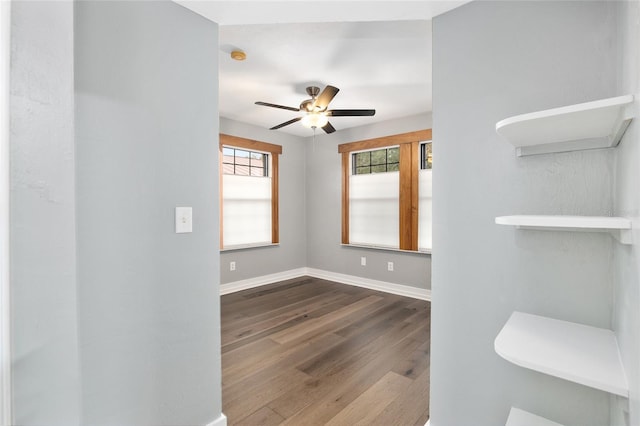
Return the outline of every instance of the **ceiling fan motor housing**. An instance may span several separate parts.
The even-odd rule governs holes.
[[[322,108],[319,106],[314,106],[315,102],[315,99],[310,99],[303,101],[300,105],[300,110],[306,112],[321,112]]]
[[[306,90],[307,94],[313,98],[317,97],[320,92],[320,88],[316,86],[310,86],[306,88]]]
[[[314,106],[316,99],[320,92],[320,88],[316,86],[310,86],[306,88],[307,94],[312,97],[312,99],[308,99],[304,101],[300,104],[300,110],[307,112],[321,112],[322,108]]]

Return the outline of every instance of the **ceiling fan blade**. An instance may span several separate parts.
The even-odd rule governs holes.
[[[297,108],[285,106],[269,103],[258,101],[254,103],[257,105],[266,106],[276,108],[288,110],[297,112],[300,111],[299,108]]]
[[[293,119],[270,128],[270,130],[275,130],[283,127],[294,123],[300,120],[301,120],[302,117],[297,117]]]
[[[328,134],[335,132],[337,130],[330,124],[332,123],[327,122],[327,124],[321,128]]]
[[[316,100],[315,106],[322,110],[326,109],[328,105],[331,101],[336,95],[339,91],[339,89],[333,86],[327,85],[324,90],[320,94]]]
[[[339,109],[337,110],[330,110],[326,112],[328,116],[338,117],[339,116],[371,116],[375,115],[375,109]]]

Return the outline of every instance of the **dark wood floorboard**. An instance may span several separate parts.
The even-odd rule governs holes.
[[[222,296],[221,302],[223,409],[230,425],[258,426],[293,425],[331,425],[335,426],[370,425],[423,426],[429,417],[430,303],[423,301],[308,277],[303,277]]]

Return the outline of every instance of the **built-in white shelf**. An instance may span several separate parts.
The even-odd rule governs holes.
[[[632,244],[632,234],[631,236],[632,223],[630,219],[622,217],[590,216],[546,215],[513,215],[511,216],[501,216],[495,218],[495,224],[513,226],[522,229],[546,230],[551,231],[575,231],[598,232],[609,232],[619,241],[624,244]]]
[[[494,345],[495,351],[503,358],[517,365],[628,398],[628,387],[615,334],[610,330],[518,312],[514,312],[495,340]]]
[[[516,147],[516,155],[521,156],[557,152],[613,147],[617,146],[632,118],[632,111],[631,106],[634,100],[633,94],[535,112],[529,113],[508,118],[496,123],[496,132]]]
[[[509,416],[505,425],[506,426],[564,426],[560,424],[547,419],[516,408],[512,407],[510,411]]]

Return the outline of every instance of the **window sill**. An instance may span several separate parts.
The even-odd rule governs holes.
[[[250,244],[230,246],[224,248],[220,250],[221,253],[233,251],[245,250],[259,248],[271,247],[275,247],[279,246],[279,243],[257,243],[255,244]]]
[[[343,247],[352,248],[368,249],[384,251],[389,251],[394,252],[415,254],[422,255],[432,255],[432,249],[427,249],[415,251],[411,250],[406,250],[390,247],[377,246],[362,244],[339,244]]]

